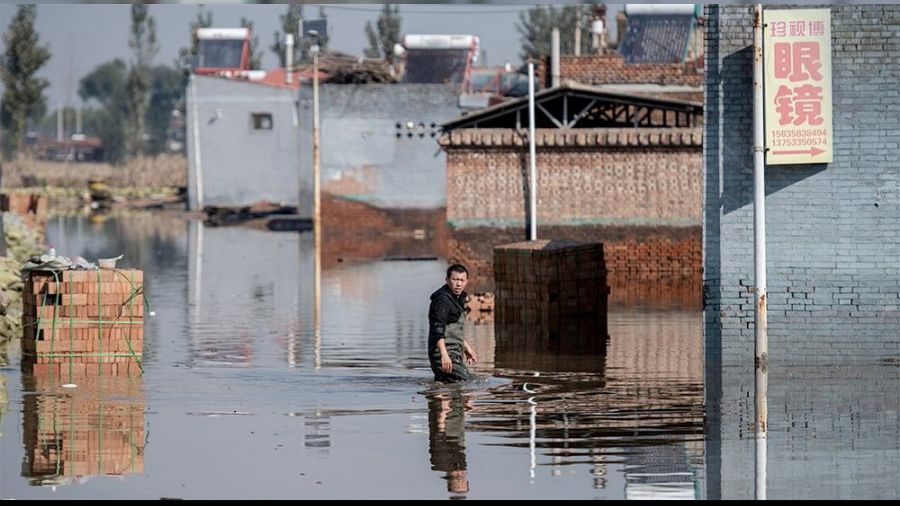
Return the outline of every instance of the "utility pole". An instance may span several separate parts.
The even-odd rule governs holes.
[[[768,354],[767,344],[767,290],[766,267],[765,218],[765,178],[764,147],[763,60],[763,6],[757,3],[754,10],[753,33],[753,76],[753,116],[754,138],[753,148],[754,166],[754,254],[756,295],[755,328],[755,388],[756,436],[755,454],[756,468],[756,500],[766,500],[767,420]]]
[[[64,140],[64,117],[65,111],[61,103],[58,103],[57,112],[57,142],[61,144]]]
[[[529,192],[529,213],[530,217],[529,240],[537,240],[537,213],[536,198],[537,190],[535,133],[534,68],[534,63],[529,61],[528,66],[529,92],[529,161],[530,171]]]
[[[316,355],[315,360],[315,368],[319,369],[321,365],[320,349],[321,337],[320,331],[321,321],[321,231],[322,225],[321,220],[320,171],[320,124],[319,101],[319,55],[318,34],[317,30],[309,30],[308,34],[315,40],[310,49],[313,61],[313,192],[314,248],[314,296],[315,300],[314,317],[314,334]]]

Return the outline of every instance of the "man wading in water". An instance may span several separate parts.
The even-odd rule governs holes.
[[[466,294],[464,290],[468,280],[467,268],[459,264],[454,264],[447,269],[446,284],[432,294],[429,312],[429,334],[428,351],[431,368],[435,375],[435,382],[457,382],[469,380],[469,372],[464,362],[464,357],[471,365],[477,362],[476,354],[464,339],[463,329],[464,323]]]

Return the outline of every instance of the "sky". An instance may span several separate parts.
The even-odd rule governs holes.
[[[79,80],[98,65],[115,58],[130,59],[128,41],[131,6],[119,4],[38,4],[36,26],[42,43],[49,45],[52,57],[39,74],[51,82],[46,92],[48,109],[53,110],[60,104],[80,105],[81,101],[77,94]],[[493,2],[489,4],[404,4],[399,6],[402,19],[402,33],[457,34],[471,34],[479,36],[488,65],[518,64],[520,44],[516,26],[519,12],[534,6],[504,2]],[[365,21],[375,21],[382,4],[341,4],[305,4],[304,17],[317,18],[320,5],[324,6],[329,22],[330,48],[360,56],[367,45],[364,32]],[[239,27],[242,16],[251,19],[263,53],[262,69],[271,68],[277,65],[276,55],[267,47],[273,43],[273,33],[281,28],[279,17],[288,7],[283,4],[214,4],[203,7],[213,12],[214,27]],[[198,12],[199,4],[155,4],[149,6],[149,14],[155,18],[160,49],[154,63],[173,63],[177,58],[179,48],[189,43],[188,26]],[[2,4],[0,8],[0,30],[5,31],[16,9],[16,5]],[[608,4],[611,18],[622,8],[620,4]]]

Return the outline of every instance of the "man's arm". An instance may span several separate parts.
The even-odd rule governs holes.
[[[436,339],[442,339],[444,335],[448,321],[450,317],[450,308],[446,301],[439,298],[431,302],[429,310],[429,319],[432,327],[429,329],[430,335]]]
[[[452,372],[453,366],[448,351],[447,351],[444,339],[442,335],[437,342],[437,345],[440,351],[441,357],[441,369],[445,372],[449,373]]]
[[[446,326],[450,313],[450,308],[446,301],[439,298],[436,300],[432,301],[429,312],[429,318],[431,323],[430,334],[435,341],[441,355],[441,369],[448,373],[452,372],[452,362],[447,351],[444,336],[446,330]]]

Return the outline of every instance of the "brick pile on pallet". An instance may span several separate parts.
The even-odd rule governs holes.
[[[571,352],[604,352],[607,335],[607,319],[608,291],[602,243],[582,244],[572,242],[540,240],[499,246],[494,249],[495,301],[495,334],[498,353],[505,349],[512,350]]]
[[[78,375],[106,369],[113,374],[139,374],[143,343],[143,272],[135,269],[102,270],[32,271],[25,281],[23,300],[23,370],[60,377],[61,372],[68,371]]]

